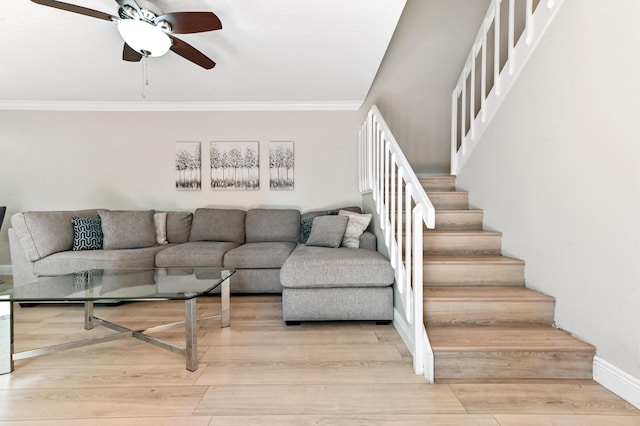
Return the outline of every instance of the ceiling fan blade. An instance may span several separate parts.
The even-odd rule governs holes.
[[[156,24],[161,21],[168,21],[171,25],[171,32],[175,34],[183,34],[204,32],[222,29],[222,24],[219,18],[212,12],[177,12],[173,13],[169,13],[158,16],[155,20]]]
[[[47,6],[58,9],[75,13],[92,17],[104,20],[111,21],[115,19],[112,15],[102,12],[80,6],[53,0],[30,0],[33,2],[42,5]]]
[[[141,60],[143,55],[138,52],[132,48],[126,43],[124,43],[123,54],[122,58],[126,61],[133,62],[138,62]]]
[[[192,46],[185,42],[173,36],[168,36],[174,41],[170,49],[177,54],[190,61],[206,69],[212,69],[216,64],[215,62],[196,49]]]

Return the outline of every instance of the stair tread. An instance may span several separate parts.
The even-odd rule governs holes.
[[[443,264],[447,263],[456,264],[475,264],[479,263],[488,264],[517,264],[521,265],[525,262],[522,260],[501,255],[423,255],[423,263],[439,263]]]
[[[456,190],[454,191],[445,191],[437,190],[433,191],[429,190],[425,191],[429,195],[433,194],[434,195],[440,195],[444,196],[454,194],[468,194],[468,191]]]
[[[477,352],[492,351],[508,352],[513,351],[525,351],[532,352],[557,351],[594,352],[595,347],[572,336],[566,332],[552,327],[528,326],[435,326],[426,328],[434,352],[443,351]]]
[[[534,290],[523,287],[464,286],[454,287],[437,287],[425,287],[424,292],[424,298],[433,301],[454,301],[458,302],[469,301],[473,302],[480,301],[488,302],[492,301],[507,302],[532,302],[536,301],[549,302],[554,302],[554,298]]]
[[[498,236],[498,237],[502,236],[502,232],[482,230],[481,229],[475,230],[447,230],[429,229],[424,232],[431,235],[435,234],[439,236],[447,236],[447,235],[456,237],[463,236]]]
[[[436,211],[436,215],[441,214],[474,214],[483,213],[483,210],[479,209],[437,209]]]

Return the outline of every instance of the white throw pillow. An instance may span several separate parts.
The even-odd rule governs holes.
[[[157,243],[163,245],[168,244],[167,235],[167,215],[166,211],[161,213],[154,213],[154,223],[156,234]]]
[[[346,231],[345,231],[341,245],[345,247],[354,248],[360,248],[360,237],[367,228],[371,220],[372,214],[362,214],[353,212],[346,210],[340,210],[338,215],[348,216],[348,221]]]

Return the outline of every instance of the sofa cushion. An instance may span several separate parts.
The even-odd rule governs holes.
[[[167,240],[171,243],[184,243],[190,240],[189,239],[192,225],[193,214],[191,212],[175,211],[167,211]]]
[[[294,249],[296,248],[297,243],[287,242],[260,242],[256,243],[246,243],[227,252],[224,257],[223,266],[231,268],[252,268],[256,269],[265,268],[280,268]]]
[[[154,223],[154,210],[147,210],[145,211],[100,211],[100,217],[102,221],[102,228],[104,236],[104,249],[108,250],[121,249],[126,249],[150,247],[156,244],[156,235]]]
[[[360,236],[359,241],[359,249],[377,250],[377,238],[372,232],[366,231]]]
[[[222,267],[224,255],[227,251],[239,246],[239,243],[228,242],[202,241],[200,242],[189,242],[169,247],[161,251],[156,255],[155,262],[157,267],[196,267],[201,266]]]
[[[73,241],[73,232],[72,217],[98,217],[98,210],[80,210],[76,211],[36,211],[16,213],[11,218],[11,224],[29,260],[36,261],[51,254],[72,249]]]
[[[294,243],[298,242],[300,229],[300,211],[292,209],[253,209],[246,212],[246,242],[290,242]]]
[[[33,269],[34,274],[38,275],[59,274],[76,272],[91,269],[147,268],[153,268],[155,263],[155,257],[157,252],[168,246],[155,246],[146,248],[114,250],[102,250],[66,251],[53,254],[34,263]]]
[[[245,218],[246,212],[242,210],[199,208],[194,213],[189,242],[208,241],[233,242],[240,244],[245,243]]]
[[[315,247],[299,245],[282,265],[280,277],[284,288],[310,288],[351,286],[356,287],[366,287],[387,286],[394,283],[394,272],[388,259],[376,251],[341,247],[337,248]]]
[[[343,215],[348,217],[348,221],[341,245],[345,247],[356,248],[360,248],[360,237],[367,228],[371,220],[372,214],[362,214],[340,209],[339,215]]]
[[[72,251],[103,249],[103,236],[100,218],[90,218],[72,217],[73,235]]]
[[[306,245],[311,246],[330,247],[335,248],[340,246],[347,226],[348,220],[347,216],[339,216],[319,216],[313,219],[312,229],[308,239]]]

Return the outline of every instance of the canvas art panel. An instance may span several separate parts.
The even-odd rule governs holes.
[[[210,142],[210,149],[211,175],[211,186],[212,190],[258,190],[260,185],[259,152],[259,143],[254,141],[247,141],[245,142]]]
[[[270,188],[273,190],[294,190],[294,143],[291,141],[272,141],[269,145],[269,159],[270,181]]]
[[[175,157],[175,162],[176,180],[175,185],[177,190],[182,191],[197,191],[201,189],[201,147],[200,142],[176,142]]]

